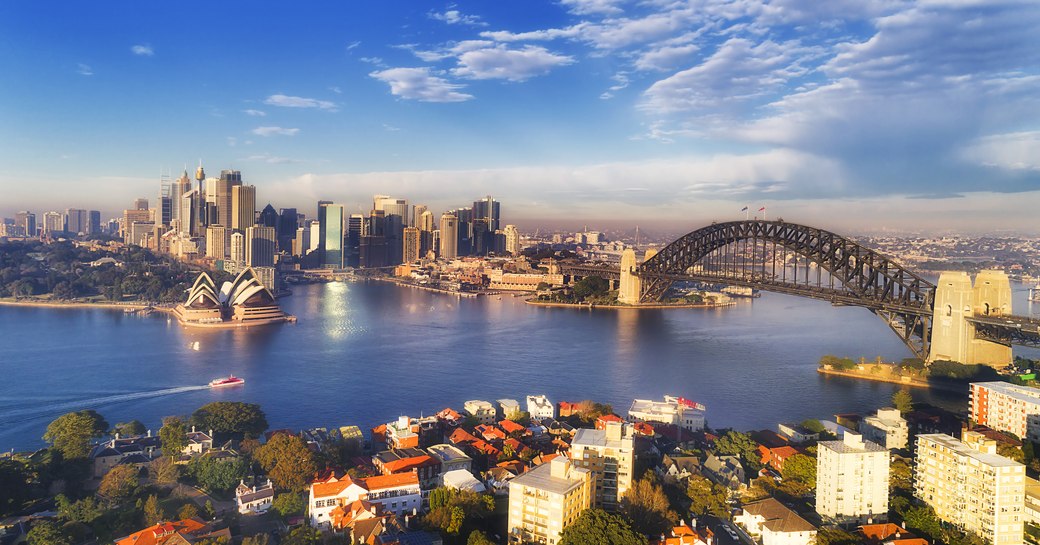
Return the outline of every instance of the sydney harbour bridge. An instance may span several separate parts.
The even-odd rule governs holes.
[[[593,275],[618,282],[621,301],[636,305],[660,301],[675,281],[738,286],[829,301],[835,305],[864,307],[883,319],[917,357],[930,361],[946,359],[963,363],[984,363],[1001,366],[1011,362],[1011,344],[1040,347],[1040,320],[1012,314],[1010,285],[1005,274],[992,271],[980,273],[974,285],[965,273],[942,273],[937,285],[906,269],[891,259],[852,240],[826,230],[792,223],[756,219],[712,224],[688,233],[637,263],[630,249],[619,267],[588,264],[561,264],[561,272],[572,280]]]

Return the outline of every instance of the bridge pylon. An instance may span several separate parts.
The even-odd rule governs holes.
[[[643,280],[635,274],[635,269],[639,264],[634,249],[629,248],[623,251],[620,266],[620,277],[618,297],[619,303],[636,305],[644,302],[645,294]],[[658,251],[651,249],[645,252],[643,262],[653,257]]]
[[[1010,345],[979,338],[971,318],[993,318],[1012,314],[1010,280],[1002,270],[984,270],[977,275],[974,284],[966,272],[941,272],[935,294],[930,346],[929,363],[942,360],[970,364],[983,364],[1000,368],[1012,363],[1012,350]]]

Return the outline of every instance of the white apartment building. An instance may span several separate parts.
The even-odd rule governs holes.
[[[422,496],[418,475],[413,472],[354,479],[345,475],[341,477],[332,476],[326,479],[313,482],[310,487],[308,506],[311,525],[320,528],[328,528],[332,522],[331,512],[341,506],[348,506],[358,500],[363,500],[381,505],[383,511],[401,516],[422,508]]]
[[[975,432],[965,431],[962,441],[950,436],[941,434],[918,435],[915,465],[915,495],[934,509],[939,519],[985,538],[994,545],[1023,544],[1023,522],[1025,518],[1025,468],[1022,464],[996,454],[996,443]]]
[[[631,428],[619,422],[608,422],[604,430],[586,429],[577,430],[572,441],[570,454],[572,462],[578,467],[589,470],[593,476],[593,505],[609,512],[616,511],[622,498],[631,486],[633,481],[634,443]]]
[[[540,465],[509,481],[509,499],[508,532],[510,544],[535,544],[554,545],[558,542],[561,531],[592,505],[592,476],[589,471],[577,467],[564,457],[557,457],[548,463]]]
[[[859,434],[850,431],[845,433],[841,441],[822,441],[818,443],[817,458],[817,477],[816,510],[822,517],[841,522],[857,521],[864,523],[881,521],[887,518],[889,490],[889,451],[880,445],[867,441]]]
[[[977,423],[999,431],[1012,433],[1022,439],[1027,439],[1034,442],[1040,442],[1040,389],[996,381],[988,382],[972,383],[970,387],[970,408],[971,418]]]
[[[532,418],[555,418],[556,414],[555,405],[544,395],[533,396],[528,394],[526,401],[527,411]]]
[[[703,429],[705,425],[705,409],[703,405],[689,401],[680,397],[666,395],[663,402],[637,399],[633,401],[628,414],[630,419],[651,422],[658,422],[677,425],[687,430],[694,431]]]
[[[496,407],[489,402],[481,400],[469,400],[464,403],[464,408],[465,412],[479,420],[480,424],[490,425],[496,423]]]
[[[907,448],[909,433],[907,422],[896,408],[884,408],[878,410],[876,415],[867,417],[859,424],[859,431],[865,439],[879,444],[889,450]]]

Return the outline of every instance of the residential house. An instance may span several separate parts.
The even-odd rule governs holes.
[[[757,448],[761,457],[761,463],[766,466],[770,467],[779,473],[783,471],[783,464],[785,460],[801,452],[795,448],[787,445],[771,448],[761,445]]]
[[[889,523],[874,524],[862,525],[857,529],[856,534],[861,537],[864,545],[929,545],[928,541],[918,537],[906,529],[895,524]]]
[[[525,427],[511,420],[502,420],[497,424],[507,435],[517,437],[531,436],[532,432]]]
[[[372,456],[372,462],[375,468],[383,475],[392,475],[413,472],[417,474],[422,488],[427,489],[436,487],[441,470],[441,466],[439,461],[422,450],[417,448],[402,449],[382,451]]]
[[[213,433],[210,429],[208,434],[197,430],[193,425],[191,431],[186,433],[187,444],[181,453],[191,456],[195,456],[203,454],[213,448]]]
[[[468,471],[472,469],[472,459],[458,448],[448,444],[440,444],[431,446],[427,449],[427,453],[432,457],[436,459],[440,465],[442,473],[455,470],[466,470]]]
[[[733,518],[735,522],[742,525],[750,535],[759,537],[762,545],[810,545],[815,542],[815,538],[817,531],[816,527],[774,498],[768,498],[764,500],[744,505],[742,513]]]
[[[489,402],[481,400],[469,400],[464,403],[464,409],[468,415],[472,416],[477,419],[480,424],[493,424],[496,420],[496,408]]]
[[[162,522],[121,538],[114,540],[114,545],[187,545],[203,538],[215,538],[226,537],[230,539],[230,532],[226,529],[214,531],[211,526],[196,518],[169,522]]]
[[[351,504],[359,499],[382,505],[383,511],[401,516],[417,511],[422,505],[421,487],[417,473],[409,473],[386,475],[364,478],[352,478],[347,475],[339,476],[333,474],[311,483],[308,503],[311,526],[327,528],[331,525],[331,512],[338,507]]]
[[[705,460],[703,465],[702,472],[709,480],[726,487],[733,492],[738,492],[746,488],[747,484],[747,479],[745,471],[740,461],[739,457],[729,455],[721,456],[717,456],[714,454],[709,454]]]
[[[482,493],[486,491],[484,484],[474,477],[470,471],[460,469],[444,472],[440,477],[442,486],[452,489]]]
[[[564,401],[560,401],[558,406],[559,410],[558,411],[559,418],[566,418],[576,414],[580,414],[581,410],[581,403],[573,403]]]
[[[147,435],[141,436],[121,438],[118,434],[112,439],[98,444],[94,446],[88,456],[92,463],[92,473],[94,478],[101,478],[113,467],[129,456],[136,455],[132,460],[151,460],[160,455],[161,442],[157,436],[152,436],[150,430]]]
[[[248,485],[242,480],[236,488],[236,505],[240,514],[247,514],[251,513],[258,514],[266,512],[272,505],[275,494],[273,486],[268,479],[260,483],[254,482]]]
[[[547,399],[546,395],[528,395],[526,398],[527,411],[532,418],[540,419],[545,418],[554,419],[556,415],[555,405]]]
[[[497,415],[499,419],[509,419],[518,417],[522,411],[519,402],[513,399],[500,399],[496,401],[499,410]]]
[[[650,545],[712,545],[715,543],[714,534],[711,529],[706,526],[702,527],[694,527],[686,526],[684,521],[680,520],[680,525],[673,527],[669,534],[662,534],[659,538],[649,541]]]
[[[701,475],[702,465],[700,459],[694,456],[674,456],[665,455],[658,469],[658,473],[662,478],[671,482],[683,481],[692,475]]]
[[[778,427],[780,434],[793,443],[800,444],[818,440],[820,434],[807,429],[799,424],[794,424],[780,423]]]

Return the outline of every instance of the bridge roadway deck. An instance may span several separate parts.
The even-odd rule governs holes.
[[[1002,316],[974,316],[965,319],[975,325],[977,336],[991,341],[1009,344],[1013,344],[1040,348],[1040,319],[1022,316],[1006,315]]]

